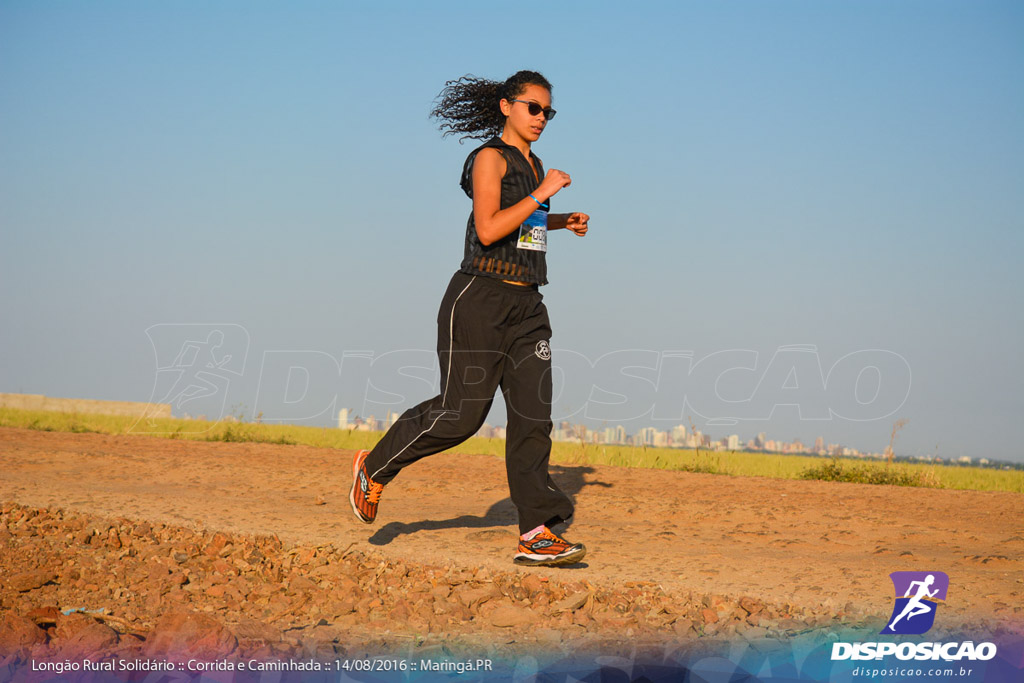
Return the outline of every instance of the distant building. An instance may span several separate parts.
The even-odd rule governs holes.
[[[625,444],[627,440],[628,436],[623,425],[617,425],[616,427],[606,428],[603,433],[605,444]]]
[[[640,430],[636,436],[636,444],[655,447],[666,447],[668,444],[668,433],[652,427],[648,427]]]

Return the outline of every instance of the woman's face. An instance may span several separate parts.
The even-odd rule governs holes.
[[[501,100],[501,109],[507,118],[505,128],[510,129],[523,139],[530,142],[536,141],[545,128],[547,121],[542,110],[536,115],[529,114],[529,102],[535,102],[543,110],[551,107],[551,96],[549,91],[541,85],[528,84],[522,93],[513,99],[520,101]]]

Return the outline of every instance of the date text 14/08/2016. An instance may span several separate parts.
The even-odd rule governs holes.
[[[488,659],[480,659],[461,661],[438,661],[430,659],[413,660],[397,659],[356,659],[354,660],[335,660],[336,670],[341,671],[414,671],[451,672],[461,674],[469,672],[492,671],[492,661]]]

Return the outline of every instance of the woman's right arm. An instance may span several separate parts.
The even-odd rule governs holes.
[[[537,208],[538,204],[529,196],[505,209],[500,209],[501,181],[506,170],[506,163],[500,152],[493,148],[486,148],[477,153],[472,169],[474,221],[478,237],[483,245],[490,245],[516,230]],[[545,202],[562,188],[572,183],[569,174],[551,168],[533,195],[540,202]]]

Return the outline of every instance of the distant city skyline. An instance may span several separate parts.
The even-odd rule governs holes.
[[[743,442],[737,434],[717,437],[681,424],[667,431],[646,427],[630,435],[622,425],[600,429],[592,429],[582,424],[574,424],[564,421],[552,429],[552,441],[600,444],[694,449],[759,451],[783,454],[804,454],[882,459],[888,456],[888,446],[881,451],[863,450],[837,443],[826,443],[824,437],[816,437],[811,445],[798,438],[787,441],[777,438],[768,438],[766,431]],[[341,409],[338,415],[337,429],[362,431],[385,431],[399,419],[401,413],[391,410],[382,421],[373,415],[362,417],[350,409]],[[988,465],[990,459],[965,456],[916,455],[902,454],[894,447],[892,457],[919,459],[930,462],[943,462]],[[491,425],[485,422],[473,436],[485,438],[504,439],[506,427]]]

